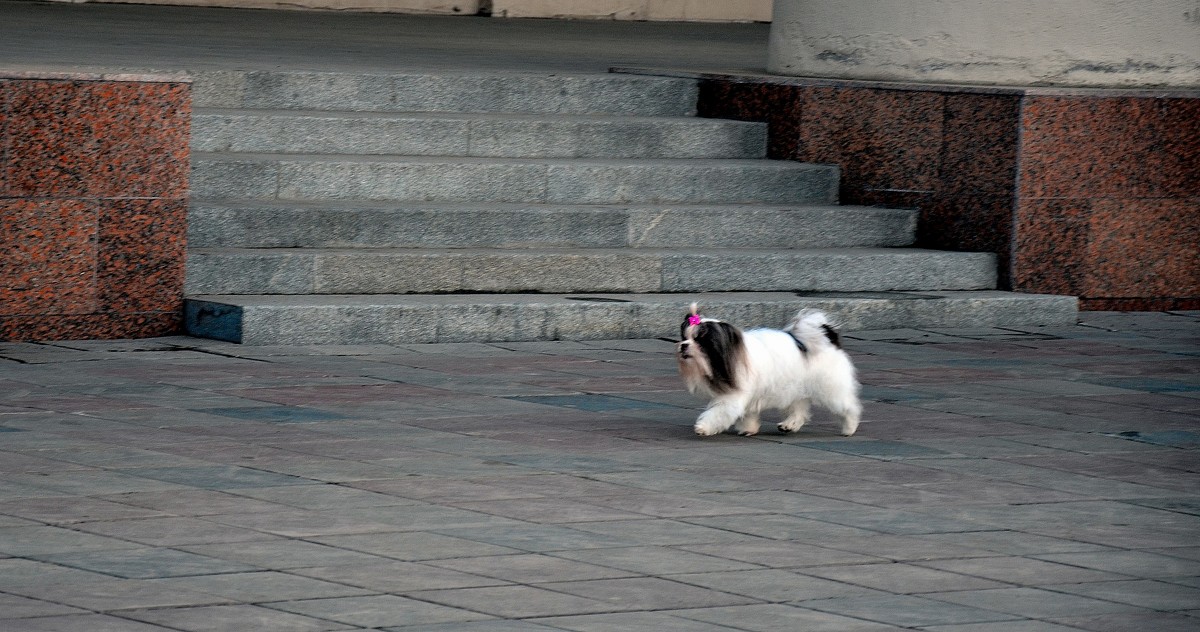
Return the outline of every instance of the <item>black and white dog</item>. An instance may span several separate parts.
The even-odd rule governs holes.
[[[755,435],[759,429],[761,411],[768,409],[787,410],[787,417],[777,427],[784,432],[796,432],[808,421],[811,402],[821,405],[841,417],[841,434],[852,436],[858,427],[862,411],[855,369],[848,355],[842,350],[838,333],[829,323],[824,313],[817,311],[801,311],[785,329],[752,329],[744,332],[732,324],[700,315],[694,303],[681,328],[682,340],[676,349],[679,369],[689,391],[712,399],[706,409],[697,419],[694,429],[698,435],[707,436],[723,432],[733,427],[742,435]]]

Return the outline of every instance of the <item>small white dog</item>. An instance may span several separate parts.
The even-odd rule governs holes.
[[[690,312],[681,327],[682,340],[677,347],[679,369],[689,391],[712,399],[706,409],[697,419],[694,429],[698,435],[708,436],[723,432],[734,426],[741,435],[749,436],[758,433],[761,412],[766,409],[788,410],[787,418],[777,425],[781,432],[796,432],[809,420],[810,403],[815,402],[842,418],[841,434],[852,436],[858,427],[862,410],[855,370],[848,355],[841,349],[839,335],[821,311],[800,311],[785,330],[753,329],[744,332],[731,324],[701,316],[693,303]]]

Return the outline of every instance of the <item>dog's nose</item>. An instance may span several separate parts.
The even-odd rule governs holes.
[[[687,351],[689,344],[690,343],[685,342],[681,342],[679,346],[679,350],[681,353]]]

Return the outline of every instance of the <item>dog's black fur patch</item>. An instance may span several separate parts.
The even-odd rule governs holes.
[[[834,328],[827,324],[822,324],[821,326],[824,331],[826,337],[836,348],[841,349],[840,336]]]
[[[700,324],[697,328],[694,340],[702,349],[708,359],[712,373],[709,384],[715,393],[723,393],[736,390],[735,368],[743,352],[743,338],[740,330],[734,326],[727,323],[716,321],[708,321]]]

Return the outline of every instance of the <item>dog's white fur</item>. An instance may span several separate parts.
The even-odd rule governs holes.
[[[853,436],[859,424],[862,410],[855,370],[849,357],[836,342],[838,338],[824,313],[817,311],[801,311],[784,330],[752,329],[744,332],[730,324],[700,316],[694,303],[690,314],[681,327],[683,340],[676,347],[680,372],[690,392],[710,398],[710,403],[694,424],[696,435],[708,436],[723,432],[734,426],[740,434],[749,436],[758,433],[761,412],[768,409],[787,410],[787,417],[777,426],[781,432],[796,432],[809,420],[811,402],[826,408],[841,418],[841,434]]]

